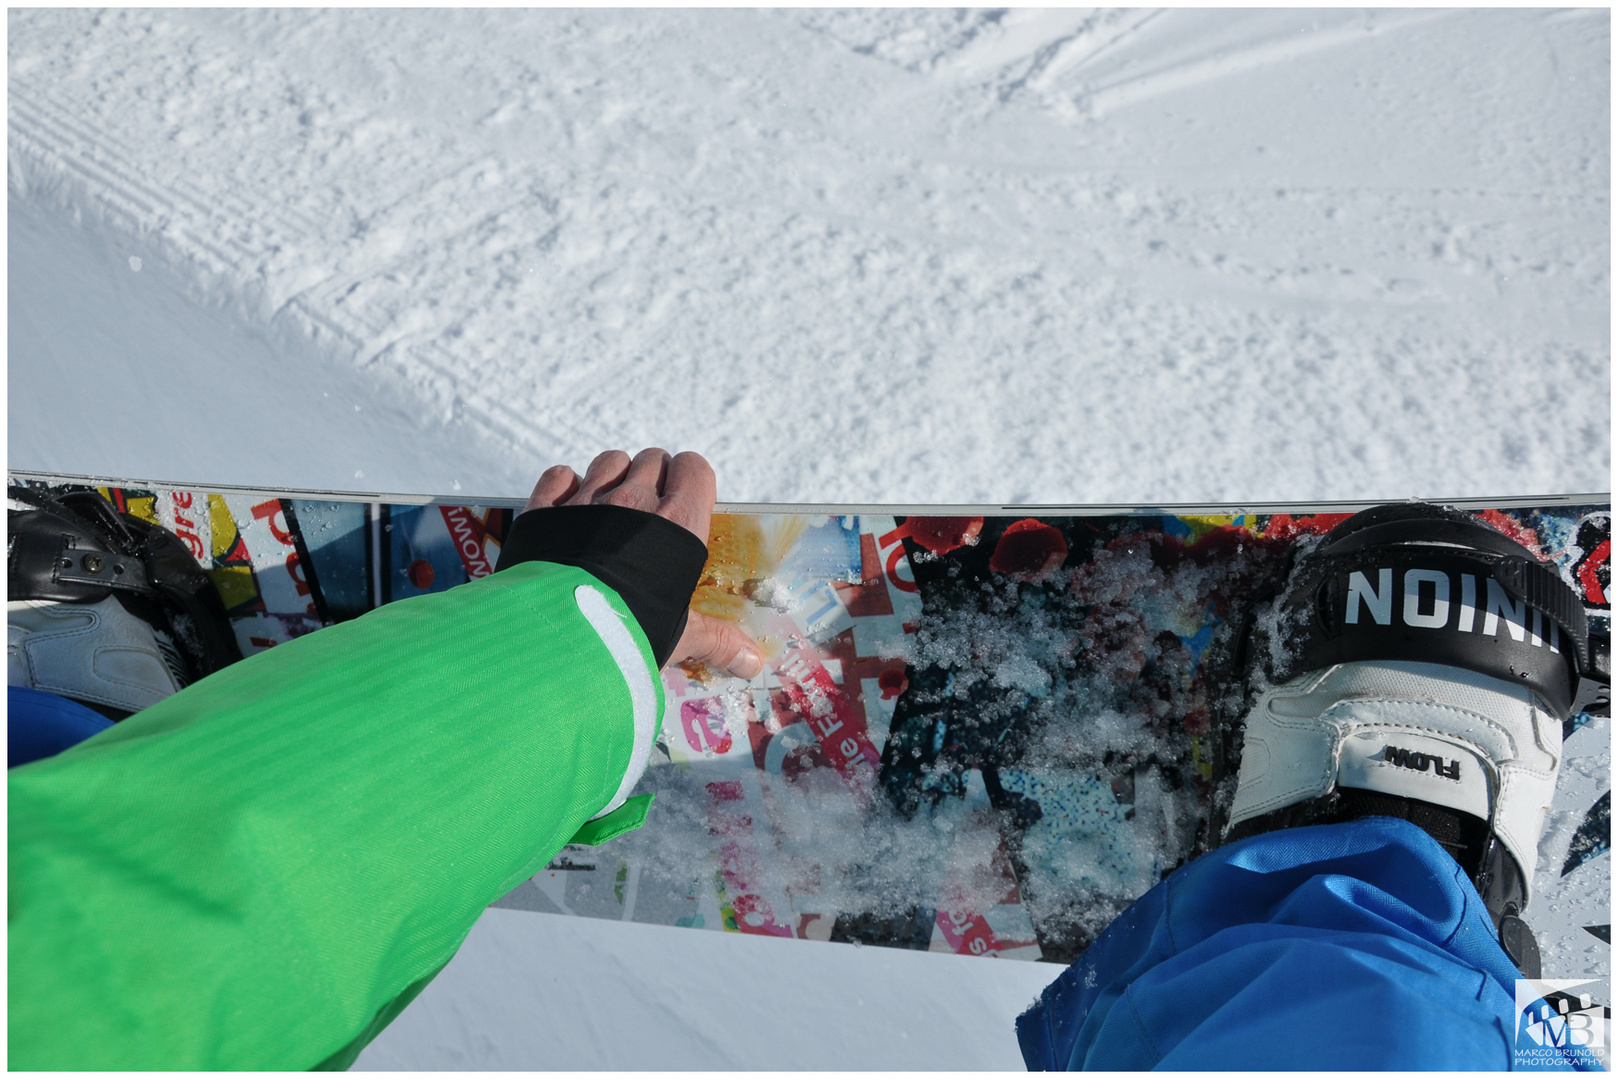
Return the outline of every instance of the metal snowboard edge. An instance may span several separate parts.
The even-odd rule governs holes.
[[[1020,504],[717,502],[715,514],[881,515],[900,516],[1139,516],[1163,514],[1172,516],[1269,514],[1308,511],[1312,513],[1351,513],[1401,499],[1349,500],[1138,504],[1116,503],[1035,503]],[[14,480],[149,489],[207,491],[224,495],[272,493],[285,498],[421,506],[478,506],[490,508],[521,508],[527,499],[501,496],[344,491],[154,479],[10,469],[7,476]],[[1611,505],[1610,492],[1449,498],[1427,497],[1413,500],[1471,509],[1551,508],[1564,506]]]

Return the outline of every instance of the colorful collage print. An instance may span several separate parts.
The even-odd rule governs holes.
[[[707,570],[692,607],[742,625],[769,653],[765,673],[750,683],[671,664],[660,741],[641,789],[656,795],[647,827],[598,848],[570,847],[496,906],[764,935],[1048,961],[1069,961],[1115,913],[1188,855],[1208,797],[1202,658],[1231,593],[1265,568],[1263,553],[1326,530],[1346,515],[1168,516],[1161,514],[1021,518],[716,514]],[[492,572],[514,506],[409,505],[202,491],[101,488],[122,509],[173,530],[213,575],[247,655],[393,600],[445,589]],[[1559,564],[1595,613],[1605,614],[1609,587],[1607,506],[1489,511],[1483,515]],[[1607,719],[1580,716],[1570,723],[1567,753],[1588,760],[1558,793],[1567,874],[1607,874]],[[1535,930],[1574,951],[1608,932],[1606,885],[1565,889],[1559,920]],[[996,627],[1019,636],[997,644]]]

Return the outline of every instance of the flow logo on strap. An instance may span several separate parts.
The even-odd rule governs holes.
[[[1425,772],[1431,769],[1436,776],[1452,780],[1460,780],[1461,761],[1453,760],[1447,763],[1443,757],[1386,745],[1383,750],[1382,760],[1386,763],[1418,772]]]

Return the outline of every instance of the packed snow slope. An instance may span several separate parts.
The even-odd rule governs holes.
[[[1583,11],[330,10],[12,10],[8,12],[8,460],[12,467],[231,483],[521,496],[544,465],[654,444],[708,454],[731,501],[1153,502],[1360,499],[1601,490],[1609,488],[1609,12]],[[1017,1068],[1012,1018],[1056,972],[1042,965],[719,935],[492,909],[447,970],[361,1058],[361,1067]]]
[[[16,466],[304,486],[519,493],[553,460],[581,466],[601,447],[659,445],[708,453],[728,500],[1143,502],[1403,497],[1606,490],[1609,465],[1609,14],[1604,10],[1167,10],[97,11],[11,10],[9,20],[10,458]]]

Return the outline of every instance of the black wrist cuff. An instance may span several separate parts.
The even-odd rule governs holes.
[[[527,561],[551,562],[585,569],[619,595],[646,634],[660,669],[669,659],[685,627],[689,604],[707,559],[707,547],[689,530],[652,513],[611,505],[599,504],[536,509],[524,512],[514,520],[502,544],[496,572]]]

